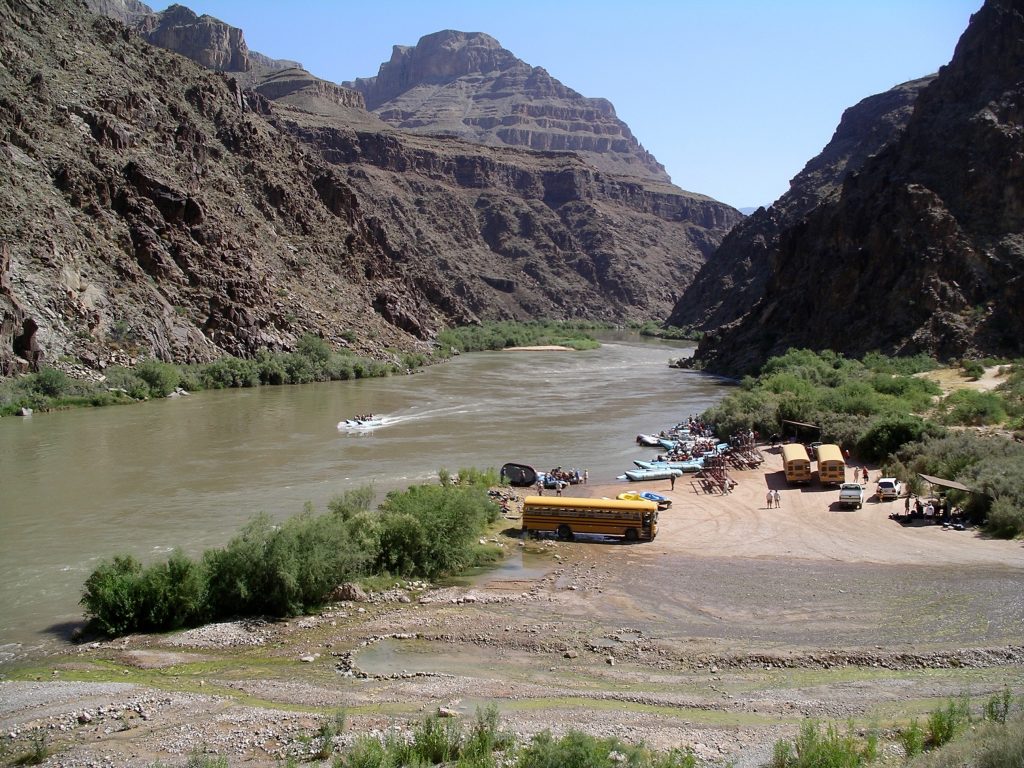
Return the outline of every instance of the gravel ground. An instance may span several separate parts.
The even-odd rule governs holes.
[[[340,602],[321,614],[283,622],[250,621],[216,624],[168,636],[140,636],[76,646],[56,654],[0,668],[0,716],[5,764],[44,744],[52,752],[45,765],[122,766],[183,765],[195,751],[226,756],[230,764],[275,765],[286,759],[311,760],[322,749],[317,729],[343,709],[348,724],[330,745],[339,750],[362,733],[406,732],[431,711],[471,719],[477,707],[496,703],[506,725],[524,738],[548,728],[557,735],[573,728],[659,747],[687,747],[708,763],[750,767],[766,763],[775,740],[793,735],[804,717],[892,728],[965,691],[979,703],[1005,685],[1024,692],[1023,549],[1019,542],[989,541],[970,532],[901,527],[888,517],[895,504],[870,503],[856,513],[831,510],[831,494],[782,487],[782,509],[761,510],[765,487],[777,482],[777,457],[768,453],[767,469],[736,474],[739,484],[731,496],[706,495],[684,482],[673,491],[648,484],[676,502],[661,515],[659,536],[648,545],[499,538],[523,569],[505,568],[463,586],[439,588],[419,583],[360,602]],[[622,487],[583,486],[575,493],[610,496]],[[514,501],[507,508],[512,528],[518,513]]]

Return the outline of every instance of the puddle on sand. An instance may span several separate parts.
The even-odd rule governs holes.
[[[521,582],[539,581],[558,565],[549,555],[525,551],[517,546],[506,558],[496,565],[472,570],[460,576],[450,579],[447,583],[458,586],[484,588],[501,588],[502,582],[515,582],[518,590],[521,586]]]
[[[396,675],[406,673],[427,673],[473,677],[490,677],[507,674],[526,659],[514,659],[507,651],[470,645],[452,645],[424,640],[402,640],[387,638],[359,650],[354,661],[359,670],[375,676]]]

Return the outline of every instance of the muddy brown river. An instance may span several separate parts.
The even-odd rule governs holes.
[[[631,466],[637,432],[655,430],[712,405],[729,389],[727,383],[710,376],[668,368],[667,360],[687,353],[689,346],[625,334],[607,339],[600,349],[585,352],[513,351],[470,354],[412,375],[372,380],[199,393],[179,400],[0,419],[0,660],[63,641],[81,618],[78,602],[83,581],[102,559],[124,552],[150,563],[178,546],[191,555],[225,543],[251,517],[262,510],[279,519],[298,513],[308,500],[321,510],[331,497],[368,483],[380,494],[435,477],[439,468],[497,467],[508,461],[526,462],[543,469],[558,465],[587,468],[593,481],[608,480]],[[339,420],[366,412],[385,415],[385,426],[364,433],[338,430]]]

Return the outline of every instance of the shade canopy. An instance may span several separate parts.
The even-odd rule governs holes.
[[[973,493],[974,491],[966,486],[955,481],[927,475],[922,473],[918,473],[918,476],[926,482],[936,486],[948,488]]]

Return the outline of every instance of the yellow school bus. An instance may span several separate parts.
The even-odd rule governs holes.
[[[527,496],[524,500],[521,529],[525,532],[555,532],[562,540],[572,540],[576,533],[600,534],[610,536],[619,536],[630,542],[654,540],[657,532],[658,508],[656,502],[564,497]]]
[[[811,478],[811,467],[808,455],[803,445],[796,443],[791,443],[782,445],[783,466],[787,482],[792,483],[809,482]]]
[[[845,461],[838,445],[832,444],[823,444],[816,448],[819,482],[824,485],[831,484],[840,485],[845,482]]]

